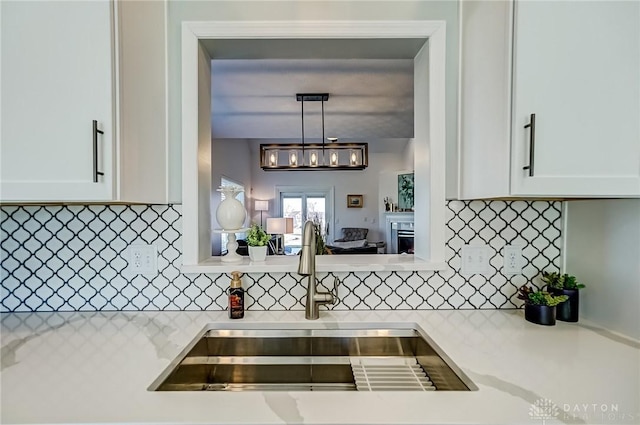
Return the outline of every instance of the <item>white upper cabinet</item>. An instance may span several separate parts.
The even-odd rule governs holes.
[[[2,95],[0,195],[3,201],[108,200],[113,198],[113,174],[114,126],[111,3],[107,1],[77,2],[1,2],[2,58]],[[93,138],[93,119],[104,134],[99,134],[95,152]],[[105,174],[94,181],[94,156],[97,157],[98,171]]]
[[[513,2],[463,2],[462,40],[460,197],[540,196],[577,197],[640,197],[640,3],[610,1],[576,2],[520,1]],[[496,27],[507,33],[513,31],[512,43],[500,38]],[[492,43],[481,59],[479,51],[482,43]],[[510,171],[506,170],[505,163],[510,163]],[[535,125],[530,125],[534,113]]]
[[[640,2],[610,1],[523,1],[515,3],[513,85],[512,195],[536,195],[617,196],[640,195]],[[525,127],[530,121],[530,114],[535,114],[535,127]],[[523,170],[531,161],[533,165],[531,170]]]
[[[1,2],[2,62],[2,97],[0,147],[0,201],[7,202],[166,202],[166,72],[164,33],[164,2],[117,2],[106,0],[90,1],[29,1]],[[99,131],[94,139],[93,120]]]

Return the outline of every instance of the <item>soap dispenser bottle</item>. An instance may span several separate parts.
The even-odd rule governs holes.
[[[232,279],[230,284],[229,295],[229,307],[228,305],[229,317],[231,319],[240,319],[244,317],[244,291],[240,277],[240,272],[236,271],[232,271]]]

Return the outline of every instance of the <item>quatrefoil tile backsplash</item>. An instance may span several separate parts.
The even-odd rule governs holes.
[[[231,277],[225,274],[181,274],[181,205],[92,205],[85,206],[3,206],[0,212],[0,277],[2,281],[0,296],[0,311],[88,311],[105,310],[224,310],[227,306],[226,290]],[[561,202],[539,201],[448,201],[446,210],[447,270],[438,272],[382,272],[326,273],[318,275],[324,286],[332,285],[334,275],[340,279],[339,302],[331,308],[339,310],[406,309],[478,309],[517,308],[521,304],[516,298],[517,287],[527,283],[539,286],[538,276],[542,270],[558,271],[562,257]],[[243,284],[247,290],[245,303],[248,310],[303,310],[305,291],[303,277],[293,273],[256,273],[243,275]],[[151,278],[132,274],[127,270],[128,246],[133,243],[153,244],[157,247],[159,274]],[[464,244],[482,244],[491,247],[491,272],[485,275],[463,276],[460,272],[460,252]],[[523,246],[524,267],[522,276],[502,274],[502,248],[506,245]]]

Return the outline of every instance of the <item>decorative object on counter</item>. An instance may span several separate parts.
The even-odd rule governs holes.
[[[398,211],[412,211],[414,207],[414,173],[410,173],[406,174],[398,174]]]
[[[267,251],[267,247],[270,240],[270,237],[259,224],[253,224],[250,228],[246,236],[246,238],[250,260],[254,262],[264,262],[266,259]]]
[[[227,249],[227,253],[221,256],[221,261],[224,263],[234,263],[241,262],[243,258],[240,254],[237,253],[238,249],[238,245],[236,233],[241,233],[245,232],[249,230],[248,228],[239,228],[241,229],[229,230],[214,229],[213,233],[228,234]]]
[[[276,235],[276,244],[275,251],[276,255],[280,255],[284,254],[284,246],[280,243],[280,239],[282,238],[284,234],[289,234],[293,233],[293,217],[281,217],[279,218],[267,218],[267,225],[266,229],[268,234]]]
[[[368,165],[368,144],[359,142],[345,143],[337,143],[337,137],[326,138],[331,143],[325,143],[324,108],[324,102],[329,100],[329,93],[296,93],[296,100],[301,103],[301,122],[302,134],[301,143],[260,144],[260,166],[264,171],[283,170],[295,170],[299,171],[310,170],[364,170]],[[321,102],[322,130],[322,143],[305,144],[304,117],[304,102]]]
[[[348,195],[347,196],[347,207],[350,208],[362,208],[363,206],[363,195],[350,194]]]
[[[221,229],[213,229],[214,233],[228,234],[227,253],[221,257],[221,262],[230,263],[241,262],[243,257],[236,253],[238,246],[236,237],[236,233],[241,233],[247,231],[247,228],[242,228],[247,214],[243,204],[235,197],[245,190],[238,186],[221,186],[216,190],[222,193],[222,199],[216,210],[216,218]]]
[[[383,202],[385,206],[385,211],[387,212],[391,212],[392,210],[392,205],[391,198],[389,197],[385,197],[383,201]]]
[[[243,189],[237,186],[221,186],[216,190],[222,193],[223,198],[216,211],[216,218],[222,230],[228,231],[232,230],[237,231],[241,229],[246,218],[246,211],[243,205],[235,196],[244,191]]]
[[[525,285],[519,288],[518,298],[525,301],[525,319],[530,322],[541,325],[552,326],[556,324],[556,306],[566,301],[569,297],[565,295],[554,296],[547,292],[539,290],[536,291]]]
[[[261,218],[260,226],[263,226],[263,213],[264,211],[268,211],[268,201],[266,200],[255,200],[254,205],[254,210],[256,211],[260,211],[260,220]]]
[[[232,279],[230,285],[229,292],[229,296],[228,311],[230,319],[240,319],[244,317],[244,291],[240,277],[240,272],[236,271],[231,271]]]
[[[556,319],[569,322],[578,322],[579,318],[579,290],[586,286],[578,282],[576,277],[565,273],[561,275],[556,272],[550,272],[543,271],[541,280],[546,284],[546,288],[548,292],[554,295],[563,295],[568,297],[568,300],[557,307]]]

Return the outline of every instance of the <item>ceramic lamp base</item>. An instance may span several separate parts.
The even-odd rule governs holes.
[[[236,251],[238,247],[238,243],[237,242],[235,233],[229,233],[228,235],[227,250],[227,254],[221,257],[221,261],[224,263],[234,263],[241,262],[243,257],[239,255]]]
[[[238,242],[237,244],[236,233],[240,233],[245,232],[249,230],[248,228],[238,228],[240,229],[228,230],[218,229],[214,229],[213,232],[220,234],[224,233],[228,234],[227,250],[227,254],[221,256],[221,262],[226,263],[235,263],[242,262],[243,258],[241,255],[237,254]]]

